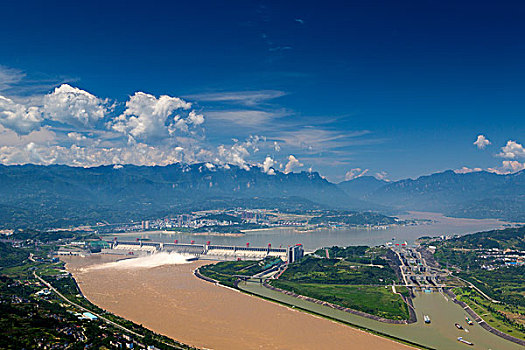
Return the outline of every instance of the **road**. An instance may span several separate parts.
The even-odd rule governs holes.
[[[34,271],[33,272],[34,276],[50,290],[52,291],[62,299],[69,304],[85,312],[89,312],[105,322],[139,338],[144,338],[144,335],[138,333],[125,327],[110,320],[105,317],[90,310],[78,304],[73,302],[66,297],[62,294],[49,283],[42,278]],[[184,349],[172,344],[166,343],[161,341],[162,343],[175,349]],[[145,345],[140,344],[138,345],[145,347]]]

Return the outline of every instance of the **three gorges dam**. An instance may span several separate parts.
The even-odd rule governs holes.
[[[270,244],[266,247],[251,247],[248,242],[245,246],[211,245],[209,241],[205,244],[191,243],[180,243],[176,241],[174,243],[154,242],[149,241],[145,242],[140,240],[136,241],[120,241],[116,240],[108,242],[109,247],[102,249],[102,253],[110,254],[129,255],[143,255],[152,254],[160,252],[175,252],[181,254],[194,256],[195,259],[233,261],[234,260],[259,260],[268,257],[279,257],[285,262],[292,263],[301,258],[304,254],[303,246],[299,244],[285,247],[273,248]]]

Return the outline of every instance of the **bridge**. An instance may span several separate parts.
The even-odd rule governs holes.
[[[140,255],[151,254],[159,252],[174,252],[194,256],[198,259],[231,261],[236,260],[259,260],[268,257],[278,257],[287,262],[292,263],[304,255],[304,251],[302,245],[298,244],[282,248],[272,248],[270,244],[266,247],[250,247],[249,245],[243,246],[213,245],[208,242],[206,244],[190,243],[172,243],[144,241],[115,241],[108,242],[111,248],[102,249],[102,253],[117,254],[125,254]]]

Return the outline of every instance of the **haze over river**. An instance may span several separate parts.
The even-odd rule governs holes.
[[[300,243],[308,250],[314,250],[321,247],[332,246],[366,245],[371,246],[380,245],[389,242],[404,242],[412,243],[421,236],[460,235],[499,228],[507,223],[493,219],[467,219],[451,218],[435,213],[413,212],[409,215],[398,216],[402,219],[414,218],[434,220],[434,223],[411,226],[398,226],[385,229],[351,229],[347,228],[329,229],[320,229],[313,231],[298,231],[292,228],[276,228],[246,232],[244,236],[198,236],[176,233],[162,233],[158,231],[144,232],[136,232],[113,234],[123,240],[134,240],[138,238],[147,238],[153,241],[166,242],[172,242],[176,239],[181,243],[189,243],[192,239],[197,243],[204,243],[209,240],[213,244],[236,245],[241,246],[249,242],[251,246],[267,246],[270,242],[273,247],[285,246]]]

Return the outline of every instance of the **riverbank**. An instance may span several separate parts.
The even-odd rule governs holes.
[[[340,310],[349,313],[381,322],[393,324],[406,324],[413,323],[417,320],[397,320],[385,318],[357,310],[345,307],[325,301],[302,295],[290,291],[275,287],[265,282],[264,281],[263,286],[270,289],[293,297],[299,299],[305,300],[316,304],[325,306],[330,308]]]
[[[312,313],[339,322],[371,332],[375,332],[379,335],[407,341],[407,342],[435,349],[464,349],[464,345],[457,341],[457,336],[462,336],[475,344],[475,349],[491,349],[506,350],[521,349],[520,346],[497,336],[476,325],[472,327],[465,325],[469,332],[464,330],[460,331],[454,326],[455,322],[463,323],[468,313],[459,306],[439,293],[417,293],[413,301],[418,316],[416,322],[408,325],[390,324],[327,307],[323,305],[275,291],[267,288],[257,282],[242,282],[237,286],[244,291],[304,312]],[[427,325],[423,319],[423,315],[430,315],[431,323]]]
[[[199,261],[181,265],[170,265],[147,269],[120,270],[106,269],[85,269],[89,266],[111,261],[111,257],[94,256],[82,259],[76,257],[68,258],[67,268],[77,280],[81,289],[88,299],[101,307],[156,331],[188,344],[204,348],[223,349],[244,349],[248,348],[275,349],[314,349],[325,348],[340,349],[344,348],[365,349],[373,347],[383,349],[408,349],[408,346],[312,315],[296,311],[287,307],[236,291],[220,287],[199,279],[193,275],[193,269],[211,262]]]

